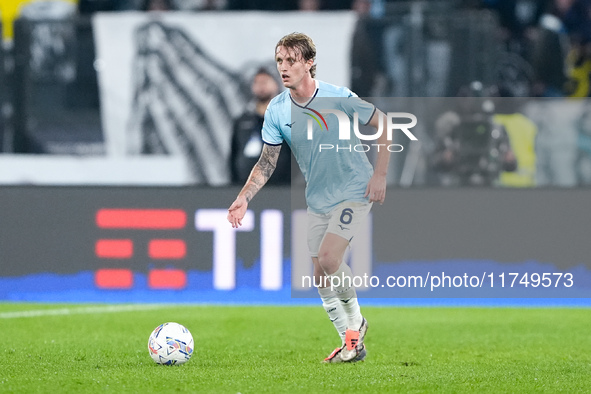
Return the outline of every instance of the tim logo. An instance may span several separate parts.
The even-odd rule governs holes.
[[[128,209],[104,208],[97,210],[95,219],[96,226],[110,236],[96,240],[95,247],[95,255],[100,259],[111,260],[110,266],[114,264],[125,266],[125,261],[131,259],[137,253],[135,240],[125,237],[121,237],[122,232],[127,235],[129,231],[154,231],[158,236],[149,240],[146,251],[141,251],[141,255],[146,254],[152,260],[170,261],[184,259],[187,254],[187,247],[184,239],[175,238],[176,230],[183,230],[187,223],[187,215],[185,211],[178,209]],[[134,287],[134,275],[130,268],[105,268],[95,271],[95,285],[101,289],[128,289]],[[148,276],[148,287],[152,289],[181,289],[185,287],[187,282],[186,274],[183,270],[175,269],[151,269]],[[169,231],[172,236],[160,238]]]
[[[314,114],[304,113],[312,118],[307,120],[307,140],[313,140],[314,128],[314,120],[319,126],[321,131],[325,130],[328,131],[328,126],[326,119],[323,115],[336,115],[338,122],[338,136],[339,140],[351,140],[351,128],[358,140],[365,141],[374,141],[381,137],[385,130],[389,141],[393,140],[394,130],[400,130],[412,141],[418,141],[417,137],[409,130],[418,124],[416,116],[410,113],[400,112],[390,112],[379,118],[379,123],[375,134],[362,134],[359,130],[359,117],[358,113],[354,113],[353,120],[353,127],[351,127],[351,122],[349,116],[345,113],[339,110],[329,109],[317,111],[310,109]],[[397,144],[368,144],[362,143],[345,147],[332,144],[319,144],[319,151],[327,150],[366,152],[370,150],[373,145],[379,151],[381,147],[385,147],[389,152],[401,152],[404,146]],[[408,120],[405,122],[399,122],[402,120]]]

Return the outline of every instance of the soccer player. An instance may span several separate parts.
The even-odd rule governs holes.
[[[319,149],[320,144],[339,146],[339,138],[337,116],[327,115],[322,118],[327,130],[317,132],[312,140],[306,139],[305,116],[299,116],[303,110],[310,117],[331,103],[352,120],[357,112],[359,123],[368,124],[377,129],[384,114],[368,103],[360,99],[347,88],[335,86],[315,79],[315,66],[316,48],[311,38],[301,33],[292,33],[281,38],[274,49],[277,68],[286,89],[271,101],[266,111],[262,132],[264,146],[260,156],[242,190],[229,208],[228,219],[234,228],[239,227],[251,200],[267,181],[273,172],[284,140],[288,142],[306,181],[306,200],[308,207],[308,247],[314,266],[314,278],[324,307],[341,338],[341,346],[335,349],[323,362],[332,363],[362,361],[366,354],[364,339],[368,325],[360,310],[355,289],[352,285],[352,273],[350,267],[342,260],[350,241],[375,202],[383,203],[386,192],[386,175],[389,159],[388,149],[379,149],[374,170],[370,164],[365,153],[349,149],[360,142],[352,132],[348,151]],[[386,133],[382,133],[376,143],[387,145]],[[323,107],[314,109],[315,102],[322,102]],[[300,117],[293,120],[292,115]]]

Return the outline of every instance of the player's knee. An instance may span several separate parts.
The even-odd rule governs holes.
[[[325,250],[320,250],[318,257],[319,264],[322,269],[325,273],[330,274],[334,272],[338,269],[340,261],[340,257],[335,254]]]

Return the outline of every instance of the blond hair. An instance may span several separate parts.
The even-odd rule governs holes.
[[[282,46],[291,49],[295,49],[302,57],[305,63],[310,60],[315,60],[316,56],[316,48],[314,43],[310,37],[302,33],[293,32],[281,38],[275,48],[275,52],[279,46]],[[310,70],[311,77],[314,78],[316,73],[316,64],[314,64]]]

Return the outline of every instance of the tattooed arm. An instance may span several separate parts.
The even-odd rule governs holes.
[[[248,204],[256,194],[266,183],[275,169],[281,148],[281,144],[276,146],[272,145],[264,144],[260,158],[253,168],[248,179],[238,196],[229,209],[228,220],[231,223],[233,228],[237,228],[242,224],[241,222],[247,210]]]

